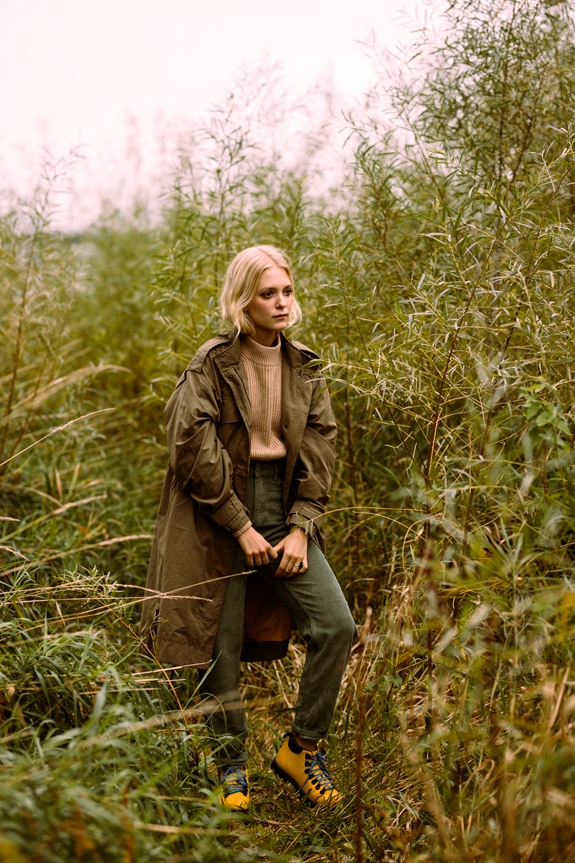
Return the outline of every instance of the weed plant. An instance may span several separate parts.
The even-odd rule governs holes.
[[[142,213],[128,220],[110,214],[76,243],[49,230],[49,195],[2,221],[2,327],[2,538],[0,860],[158,860],[455,861],[572,861],[575,850],[574,512],[573,258],[575,45],[572,4],[522,0],[452,0],[444,17],[443,41],[415,44],[411,82],[385,85],[394,116],[385,123],[376,97],[348,118],[347,162],[340,187],[319,196],[307,170],[258,148],[258,128],[245,104],[231,98],[196,135],[174,176],[162,224],[151,229]],[[287,727],[305,652],[296,637],[285,663],[246,667],[243,686],[250,717],[254,811],[244,825],[224,816],[215,804],[209,748],[199,716],[193,671],[164,669],[139,651],[137,613],[165,459],[160,407],[195,347],[220,328],[217,301],[227,261],[244,246],[272,242],[291,254],[305,317],[297,337],[319,350],[331,388],[339,430],[338,457],[328,521],[329,555],[360,627],[328,745],[333,772],[347,799],[336,813],[307,810],[276,784],[267,764]]]

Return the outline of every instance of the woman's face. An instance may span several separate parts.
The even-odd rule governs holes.
[[[254,340],[265,346],[272,346],[275,342],[278,333],[282,331],[288,326],[289,316],[293,300],[293,288],[287,273],[283,268],[273,265],[262,272],[256,292],[245,310],[254,325],[255,331]]]

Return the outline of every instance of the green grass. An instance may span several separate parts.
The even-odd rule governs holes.
[[[151,227],[142,212],[129,219],[109,214],[78,240],[50,231],[50,178],[35,198],[0,221],[0,772],[0,861],[208,861],[233,860],[536,863],[570,861],[575,853],[574,804],[575,619],[574,350],[574,37],[571,4],[515,0],[451,3],[443,42],[414,44],[412,84],[380,82],[393,109],[385,126],[377,99],[346,118],[349,134],[341,187],[318,196],[307,174],[258,149],[258,130],[231,98],[196,135],[211,159],[184,152],[159,225]],[[242,247],[268,241],[285,248],[292,257],[305,321],[295,336],[322,353],[339,429],[338,455],[328,523],[328,555],[362,631],[346,675],[328,746],[333,774],[347,801],[335,814],[306,808],[270,773],[269,762],[289,723],[304,652],[296,639],[285,662],[246,668],[243,683],[250,724],[254,808],[244,821],[220,812],[193,670],[167,671],[139,650],[138,611],[166,458],[161,410],[176,378],[197,346],[220,327],[216,304],[227,262]]]

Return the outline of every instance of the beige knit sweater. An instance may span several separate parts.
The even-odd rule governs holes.
[[[279,340],[277,345],[272,347],[264,347],[248,336],[242,335],[241,339],[242,349],[242,357],[247,379],[249,396],[252,408],[252,421],[251,458],[255,460],[272,460],[286,457],[286,447],[281,432],[281,403],[282,363],[281,344]]]

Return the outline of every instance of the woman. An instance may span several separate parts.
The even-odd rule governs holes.
[[[311,804],[335,805],[342,797],[333,785],[317,741],[327,735],[356,628],[340,588],[323,554],[324,539],[320,521],[327,502],[334,464],[336,427],[325,383],[313,362],[318,357],[303,345],[287,340],[282,332],[301,317],[286,256],[272,246],[256,246],[240,252],[229,265],[221,298],[222,315],[234,328],[203,345],[188,365],[166,407],[169,465],[159,510],[148,578],[149,599],[144,603],[143,623],[145,636],[161,662],[176,666],[198,665],[202,691],[211,707],[209,720],[218,741],[214,754],[220,767],[223,805],[238,811],[249,805],[245,716],[239,691],[240,662],[284,657],[294,621],[308,646],[292,728],[270,766]]]

